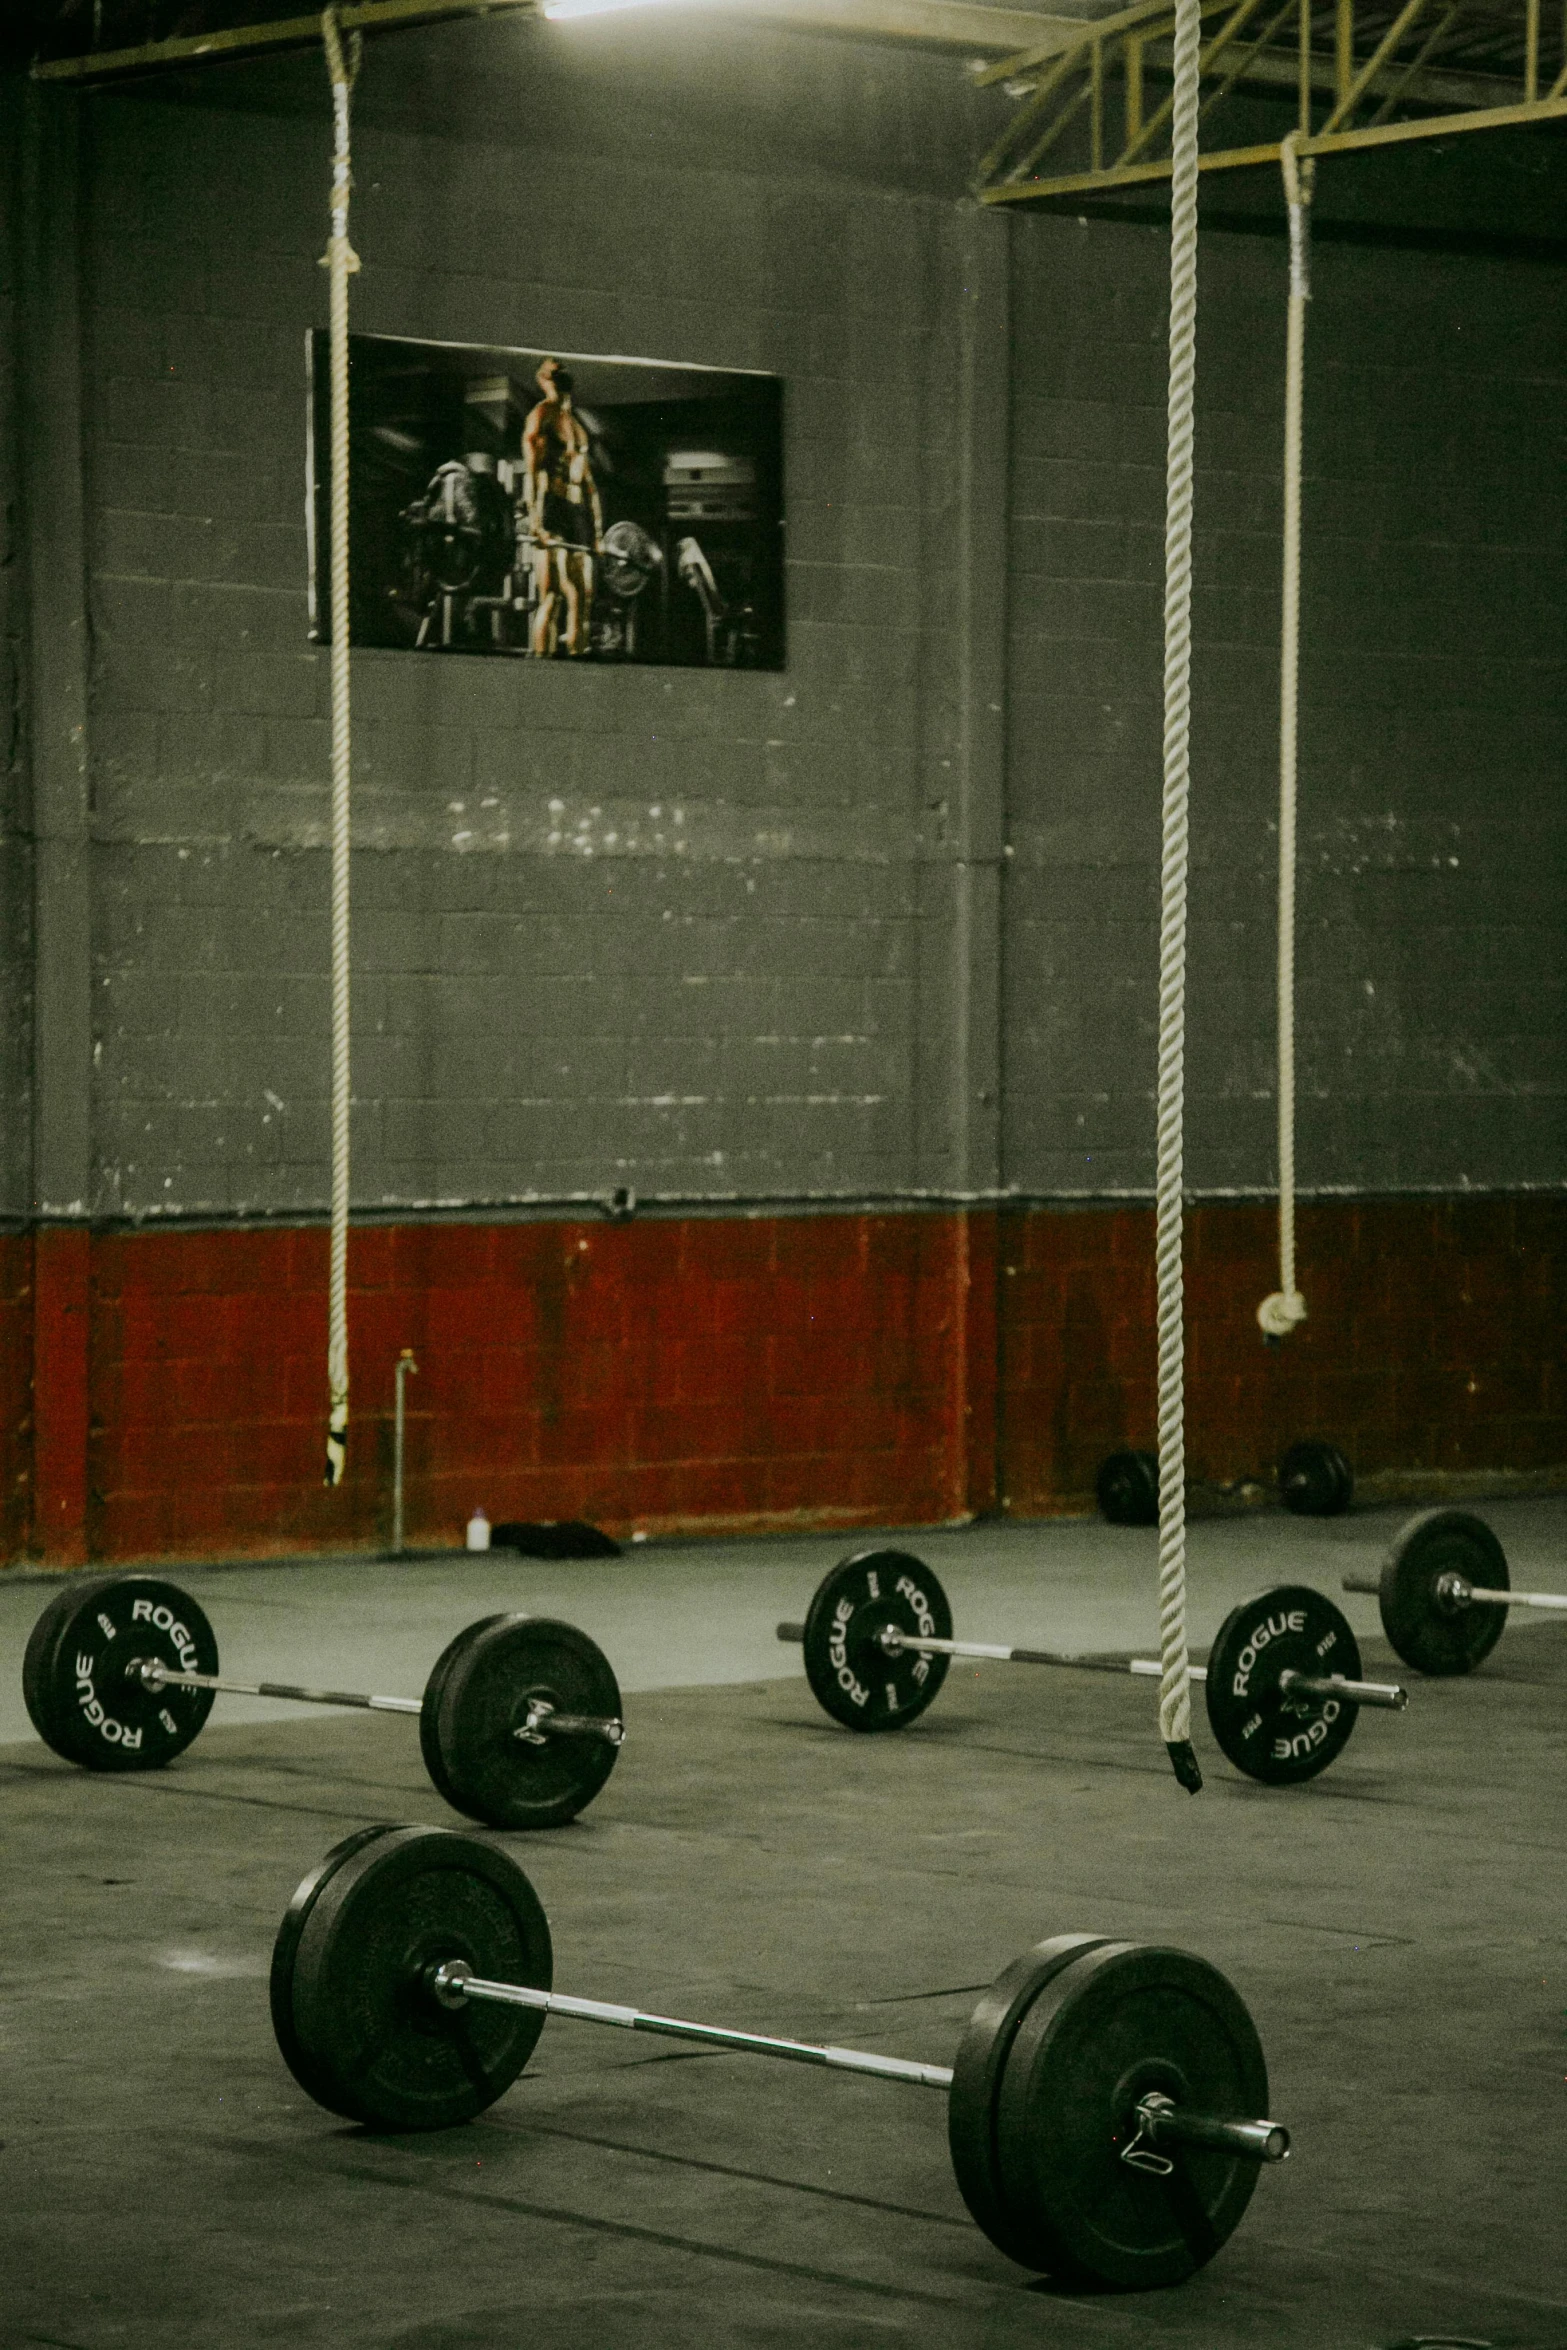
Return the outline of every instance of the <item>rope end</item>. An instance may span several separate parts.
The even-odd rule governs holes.
[[[346,1468],[347,1406],[338,1406],[333,1409],[327,1437],[324,1483],[330,1488],[338,1487],[342,1483]]]
[[[1265,1336],[1276,1341],[1287,1337],[1296,1326],[1307,1318],[1307,1308],[1303,1296],[1298,1291],[1280,1292],[1271,1293],[1257,1308],[1257,1320]]]
[[[1203,1781],[1195,1750],[1190,1741],[1166,1741],[1171,1765],[1178,1782],[1189,1793],[1194,1795],[1202,1790]]]

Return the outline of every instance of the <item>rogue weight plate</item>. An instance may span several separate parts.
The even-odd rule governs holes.
[[[1210,2260],[1238,2225],[1256,2184],[1257,2165],[1227,2152],[1170,2147],[1168,2176],[1130,2167],[1120,2156],[1137,2132],[1136,2101],[1153,2091],[1220,2119],[1267,2114],[1269,2085],[1260,2042],[1244,2004],[1222,1975],[1204,1961],[1174,1949],[1109,1942],[1078,1955],[1038,1993],[1016,2031],[1005,2065],[997,2105],[997,2151],[1013,2256],[1066,2284],[1096,2283],[1135,2291],[1181,2282]]]
[[[1054,1976],[1102,1938],[1068,1934],[1042,1943],[1012,1962],[986,1990],[972,2013],[956,2056],[948,2104],[949,2147],[958,2184],[972,2216],[997,2247],[1012,2256],[1027,2259],[1015,2251],[1000,2176],[996,2132],[996,2110],[1000,2087],[1017,2028],[1035,1997]]]
[[[276,1939],[271,1982],[272,2014],[281,2052],[302,2088],[327,2109],[377,2129],[412,2130],[448,2127],[469,2120],[492,2104],[522,2072],[543,2028],[542,2012],[473,2003],[449,2009],[428,1989],[428,1977],[444,1960],[463,1959],[477,1975],[548,1989],[553,1978],[548,1921],[526,1876],[502,1850],[463,1833],[410,1827],[360,1832],[335,1848],[296,1894]]]
[[[880,1635],[889,1626],[921,1637],[951,1639],[952,1620],[945,1594],[930,1568],[911,1554],[893,1550],[871,1550],[849,1557],[828,1573],[813,1596],[804,1629],[804,1662],[811,1689],[824,1709],[843,1725],[866,1732],[902,1728],[918,1718],[938,1694],[948,1669],[948,1658],[907,1651],[889,1653],[880,1646]]]
[[[134,1660],[156,1659],[174,1669],[216,1674],[219,1654],[210,1625],[195,1601],[170,1583],[149,1575],[125,1574],[71,1580],[42,1613],[29,1639],[23,1667],[24,1701],[39,1736],[64,1758],[102,1772],[147,1769],[165,1765],[192,1743],[210,1715],[214,1692],[179,1688],[154,1690],[126,1677]]]
[[[1493,1649],[1504,1630],[1508,1611],[1502,1606],[1466,1604],[1443,1585],[1452,1576],[1481,1589],[1510,1589],[1509,1571],[1501,1543],[1487,1523],[1466,1511],[1438,1509],[1419,1514],[1400,1530],[1383,1565],[1380,1581],[1380,1608],[1385,1634],[1401,1659],[1426,1675],[1447,1676],[1471,1672]]]
[[[1337,1446],[1319,1439],[1304,1439],[1290,1446],[1281,1460],[1278,1473],[1278,1488],[1282,1504],[1294,1514],[1321,1517],[1342,1514],[1349,1506],[1353,1493],[1353,1474],[1346,1456]]]
[[[1099,1511],[1109,1523],[1128,1526],[1154,1526],[1159,1520],[1159,1463],[1154,1452],[1126,1450],[1109,1455],[1098,1471],[1095,1488]]]
[[[377,1823],[354,1832],[334,1846],[297,1888],[276,1935],[270,1973],[270,2002],[273,2025],[278,2044],[294,2076],[313,2097],[323,2098],[317,2086],[318,2076],[294,2029],[292,1998],[293,1967],[301,1934],[319,1895],[341,1865],[364,1846],[394,1831],[394,1823]]]
[[[426,1686],[420,1717],[421,1750],[431,1779],[452,1806],[494,1828],[542,1828],[565,1824],[598,1794],[614,1767],[620,1749],[609,1741],[581,1734],[543,1734],[540,1744],[517,1736],[533,1704],[543,1701],[558,1712],[619,1720],[621,1693],[607,1659],[585,1632],[558,1620],[512,1613],[493,1615],[464,1629],[438,1658]]]
[[[1210,1651],[1205,1692],[1210,1725],[1221,1750],[1242,1772],[1270,1784],[1295,1784],[1317,1776],[1340,1754],[1355,1726],[1358,1708],[1346,1698],[1280,1696],[1279,1679],[1284,1670],[1357,1679],[1362,1675],[1358,1648],[1346,1617],[1326,1596],[1302,1586],[1281,1586],[1235,1609],[1222,1625]]]

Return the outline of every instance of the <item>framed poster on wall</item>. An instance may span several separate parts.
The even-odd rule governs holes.
[[[784,667],[782,384],[775,376],[649,361],[357,336],[350,337],[350,517],[351,637],[354,644],[436,654],[761,669]],[[319,330],[308,338],[308,526],[310,635],[328,636],[330,493],[328,336]]]

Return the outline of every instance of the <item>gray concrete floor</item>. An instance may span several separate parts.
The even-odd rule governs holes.
[[[633,1698],[625,1757],[595,1807],[569,1831],[506,1838],[550,1909],[561,1988],[947,2061],[977,1986],[1041,1935],[1071,1928],[1182,1942],[1220,1964],[1253,2007],[1296,2147],[1218,2260],[1187,2287],[1154,2297],[1066,2297],[1016,2271],[967,2220],[951,2176],[937,2097],[551,2022],[525,2080],[476,2125],[432,2139],[379,2138],[336,2123],[299,2092],[273,2046],[264,1982],[276,1922],[296,1881],[337,1837],[369,1818],[449,1822],[403,1721],[294,1708],[249,1721],[234,1700],[170,1771],[109,1781],[77,1772],[20,1734],[15,1668],[45,1585],[0,1586],[9,1744],[0,1751],[9,1829],[3,1920],[7,2254],[0,2289],[3,2350],[208,2350],[217,2343],[449,2350],[642,2350],[642,2345],[1135,2346],[1135,2350],[1366,2350],[1424,2333],[1534,2350],[1567,2346],[1562,2100],[1567,2072],[1562,1720],[1567,1626],[1515,1624],[1472,1680],[1416,1684],[1407,1716],[1364,1715],[1340,1763],[1310,1788],[1277,1794],[1234,1776],[1198,1730],[1209,1785],[1195,1802],[1174,1789],[1139,1684],[994,1666],[955,1669],[933,1711],[905,1736],[863,1741],[825,1721],[771,1630],[846,1545],[820,1541],[650,1548],[606,1567],[482,1563],[187,1570],[233,1669],[319,1673],[416,1693],[436,1647],[473,1615],[511,1604],[567,1614],[603,1640]],[[962,1632],[1094,1647],[1142,1644],[1152,1626],[1152,1539],[1079,1524],[911,1536],[949,1584]],[[1193,1638],[1205,1638],[1233,1599],[1288,1577],[1335,1589],[1343,1565],[1375,1563],[1401,1512],[1308,1526],[1276,1516],[1193,1528]],[[1487,1504],[1520,1580],[1563,1588],[1564,1502]],[[1387,1666],[1372,1602],[1350,1603],[1371,1666]]]

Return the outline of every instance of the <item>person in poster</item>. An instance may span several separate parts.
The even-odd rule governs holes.
[[[573,379],[557,358],[545,358],[534,377],[543,396],[526,419],[522,442],[528,517],[535,551],[534,566],[538,600],[530,648],[536,657],[552,657],[560,647],[569,658],[590,653],[596,556],[602,551],[602,508],[592,468],[589,434],[573,407]]]

